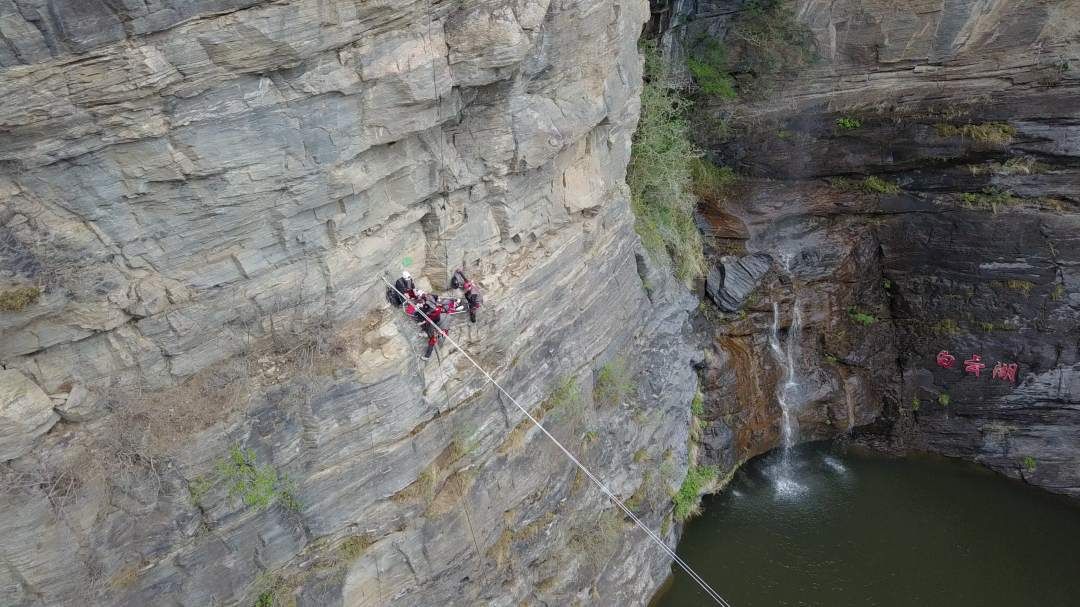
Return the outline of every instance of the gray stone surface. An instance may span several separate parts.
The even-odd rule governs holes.
[[[706,293],[719,308],[726,312],[736,312],[742,307],[761,279],[770,269],[772,261],[768,255],[760,253],[746,256],[724,258],[710,270],[705,283]]]
[[[0,462],[5,462],[16,458],[30,451],[36,439],[51,428],[59,417],[52,411],[52,401],[36,384],[20,372],[15,370],[0,370]]]
[[[642,0],[300,1],[186,0],[63,2],[0,0],[0,265],[12,280],[44,285],[41,300],[17,314],[0,313],[0,365],[33,378],[50,394],[69,393],[62,423],[1,470],[0,551],[0,605],[249,605],[270,589],[303,605],[644,604],[669,571],[652,546],[611,512],[611,506],[459,355],[443,346],[439,359],[419,365],[416,327],[387,308],[378,274],[408,268],[423,285],[442,289],[457,266],[479,281],[487,298],[478,323],[454,322],[451,333],[531,411],[572,377],[581,396],[545,412],[544,423],[625,499],[637,495],[639,515],[674,543],[670,496],[686,471],[689,407],[696,385],[685,321],[695,300],[648,264],[634,235],[624,180],[642,70],[636,40],[648,8]],[[300,507],[292,513],[278,496],[266,510],[244,504],[223,472],[235,447],[252,450],[255,469],[287,475]],[[625,359],[635,383],[620,406],[596,406],[590,394],[597,369],[611,359]],[[646,295],[642,275],[659,291]]]

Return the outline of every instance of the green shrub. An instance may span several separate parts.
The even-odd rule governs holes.
[[[229,456],[218,460],[215,470],[217,477],[228,485],[229,498],[239,498],[245,506],[263,511],[275,502],[281,504],[285,509],[295,512],[301,507],[295,496],[295,486],[286,476],[280,475],[270,464],[258,465],[255,452],[250,449],[245,450],[236,445],[230,449]]]
[[[1025,456],[1022,461],[1022,465],[1025,470],[1030,473],[1035,471],[1037,467],[1037,463],[1034,457],[1030,456]]]
[[[784,0],[750,0],[737,15],[728,38],[728,63],[733,73],[739,74],[738,87],[740,94],[759,96],[773,90],[778,80],[793,74],[815,61],[816,54],[812,32],[797,20],[792,1]]]
[[[950,395],[946,392],[941,392],[938,396],[937,400],[940,406],[944,407],[948,407],[951,403],[951,399]]]
[[[915,412],[919,411],[921,405],[921,401],[917,396],[913,396],[911,403],[911,411]]]
[[[1003,145],[1011,142],[1017,131],[1015,127],[1003,122],[989,122],[978,124],[953,125],[945,123],[940,123],[936,125],[937,134],[941,137],[961,137],[971,139],[983,143]]]
[[[624,399],[632,393],[636,387],[624,360],[617,358],[603,365],[598,371],[593,393],[594,401],[600,405],[614,406],[622,403]]]
[[[860,310],[857,308],[853,307],[848,310],[849,317],[855,322],[865,326],[870,326],[876,323],[879,320],[874,316]]]
[[[4,289],[0,289],[0,311],[7,312],[19,312],[25,309],[39,299],[42,291],[38,286],[23,286]]]
[[[695,195],[704,202],[718,204],[724,201],[731,186],[737,182],[738,178],[730,167],[720,167],[703,158],[697,158],[691,163],[692,185],[692,190]]]
[[[695,395],[692,401],[691,406],[692,413],[696,416],[701,417],[704,413],[704,408],[703,395],[699,390]]]
[[[684,114],[689,102],[667,86],[667,76],[663,61],[654,45],[647,44],[643,46],[646,68],[646,79],[641,96],[641,117],[634,137],[631,158],[627,174],[636,221],[636,228],[646,249],[658,260],[669,260],[675,275],[685,283],[701,275],[705,266],[701,236],[693,219],[695,200],[691,190],[692,180],[691,165],[702,153],[690,140],[688,124]]]
[[[684,479],[678,491],[672,498],[675,505],[674,514],[678,521],[684,521],[698,511],[700,496],[710,482],[716,478],[718,472],[715,467],[707,466],[690,466]]]
[[[687,65],[700,92],[706,96],[729,100],[736,97],[735,84],[728,70],[728,63],[725,49],[716,40],[707,40],[693,51],[687,61]]]
[[[836,119],[835,122],[838,129],[845,130],[854,130],[859,128],[863,125],[859,119],[847,116]]]

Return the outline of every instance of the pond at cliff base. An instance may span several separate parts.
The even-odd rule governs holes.
[[[829,444],[813,444],[794,452],[796,492],[786,485],[779,492],[774,478],[778,457],[774,453],[746,463],[722,494],[705,499],[703,514],[688,525],[677,551],[734,607],[817,606],[911,607],[1080,606],[1080,507],[1062,498],[987,471],[973,464],[933,457],[894,459],[875,455],[834,452]],[[656,607],[700,606],[712,604],[687,576],[676,574],[669,587],[652,603]]]

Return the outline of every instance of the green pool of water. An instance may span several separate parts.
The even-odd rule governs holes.
[[[703,514],[689,524],[677,551],[734,607],[816,606],[905,607],[1080,607],[1080,508],[1065,499],[997,475],[972,464],[932,457],[893,459],[872,455],[834,452],[829,444],[814,444],[795,451],[791,483],[777,482],[779,457],[770,454],[747,463],[722,494],[705,499]],[[676,573],[668,588],[653,601],[656,607],[696,606],[712,604],[687,576]]]

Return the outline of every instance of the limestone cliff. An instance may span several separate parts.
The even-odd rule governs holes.
[[[759,42],[748,35],[781,36],[766,25],[744,25],[771,2],[675,1],[665,15],[669,53],[678,63],[709,39],[724,43],[738,101],[699,99],[698,113],[725,122],[729,129],[706,138],[711,157],[747,176],[725,199],[706,206],[702,217],[713,238],[712,294],[721,308],[744,309],[746,317],[717,321],[708,381],[716,458],[731,462],[776,445],[779,415],[772,398],[776,372],[765,341],[774,301],[778,301],[787,327],[794,296],[798,296],[806,324],[801,344],[805,405],[801,413],[805,439],[833,435],[881,418],[862,437],[883,446],[921,448],[973,459],[1002,472],[1061,493],[1080,496],[1080,426],[1077,419],[1080,346],[1077,342],[1080,274],[1075,242],[1080,229],[1080,138],[1079,5],[1073,1],[940,0],[900,3],[859,0],[790,2],[795,26],[807,29],[815,59],[791,71],[776,70],[774,83],[765,91],[756,64],[737,54]],[[997,362],[1018,364],[1016,383],[991,377]],[[986,365],[978,379],[961,368],[977,353]],[[944,349],[957,358],[952,369],[939,366],[935,358]],[[763,270],[756,271],[754,252],[768,256]]]
[[[298,605],[642,604],[666,573],[666,564],[461,356],[444,347],[440,360],[419,364],[416,328],[387,305],[379,275],[407,268],[430,288],[445,289],[452,268],[462,267],[483,286],[487,301],[478,324],[455,323],[451,333],[656,528],[671,537],[669,492],[686,471],[689,406],[697,384],[683,330],[693,299],[640,252],[623,182],[637,110],[642,68],[635,41],[648,12],[644,0],[376,0],[214,1],[0,0],[0,288],[6,303],[0,310],[0,603],[7,605],[225,605],[273,602]]]

